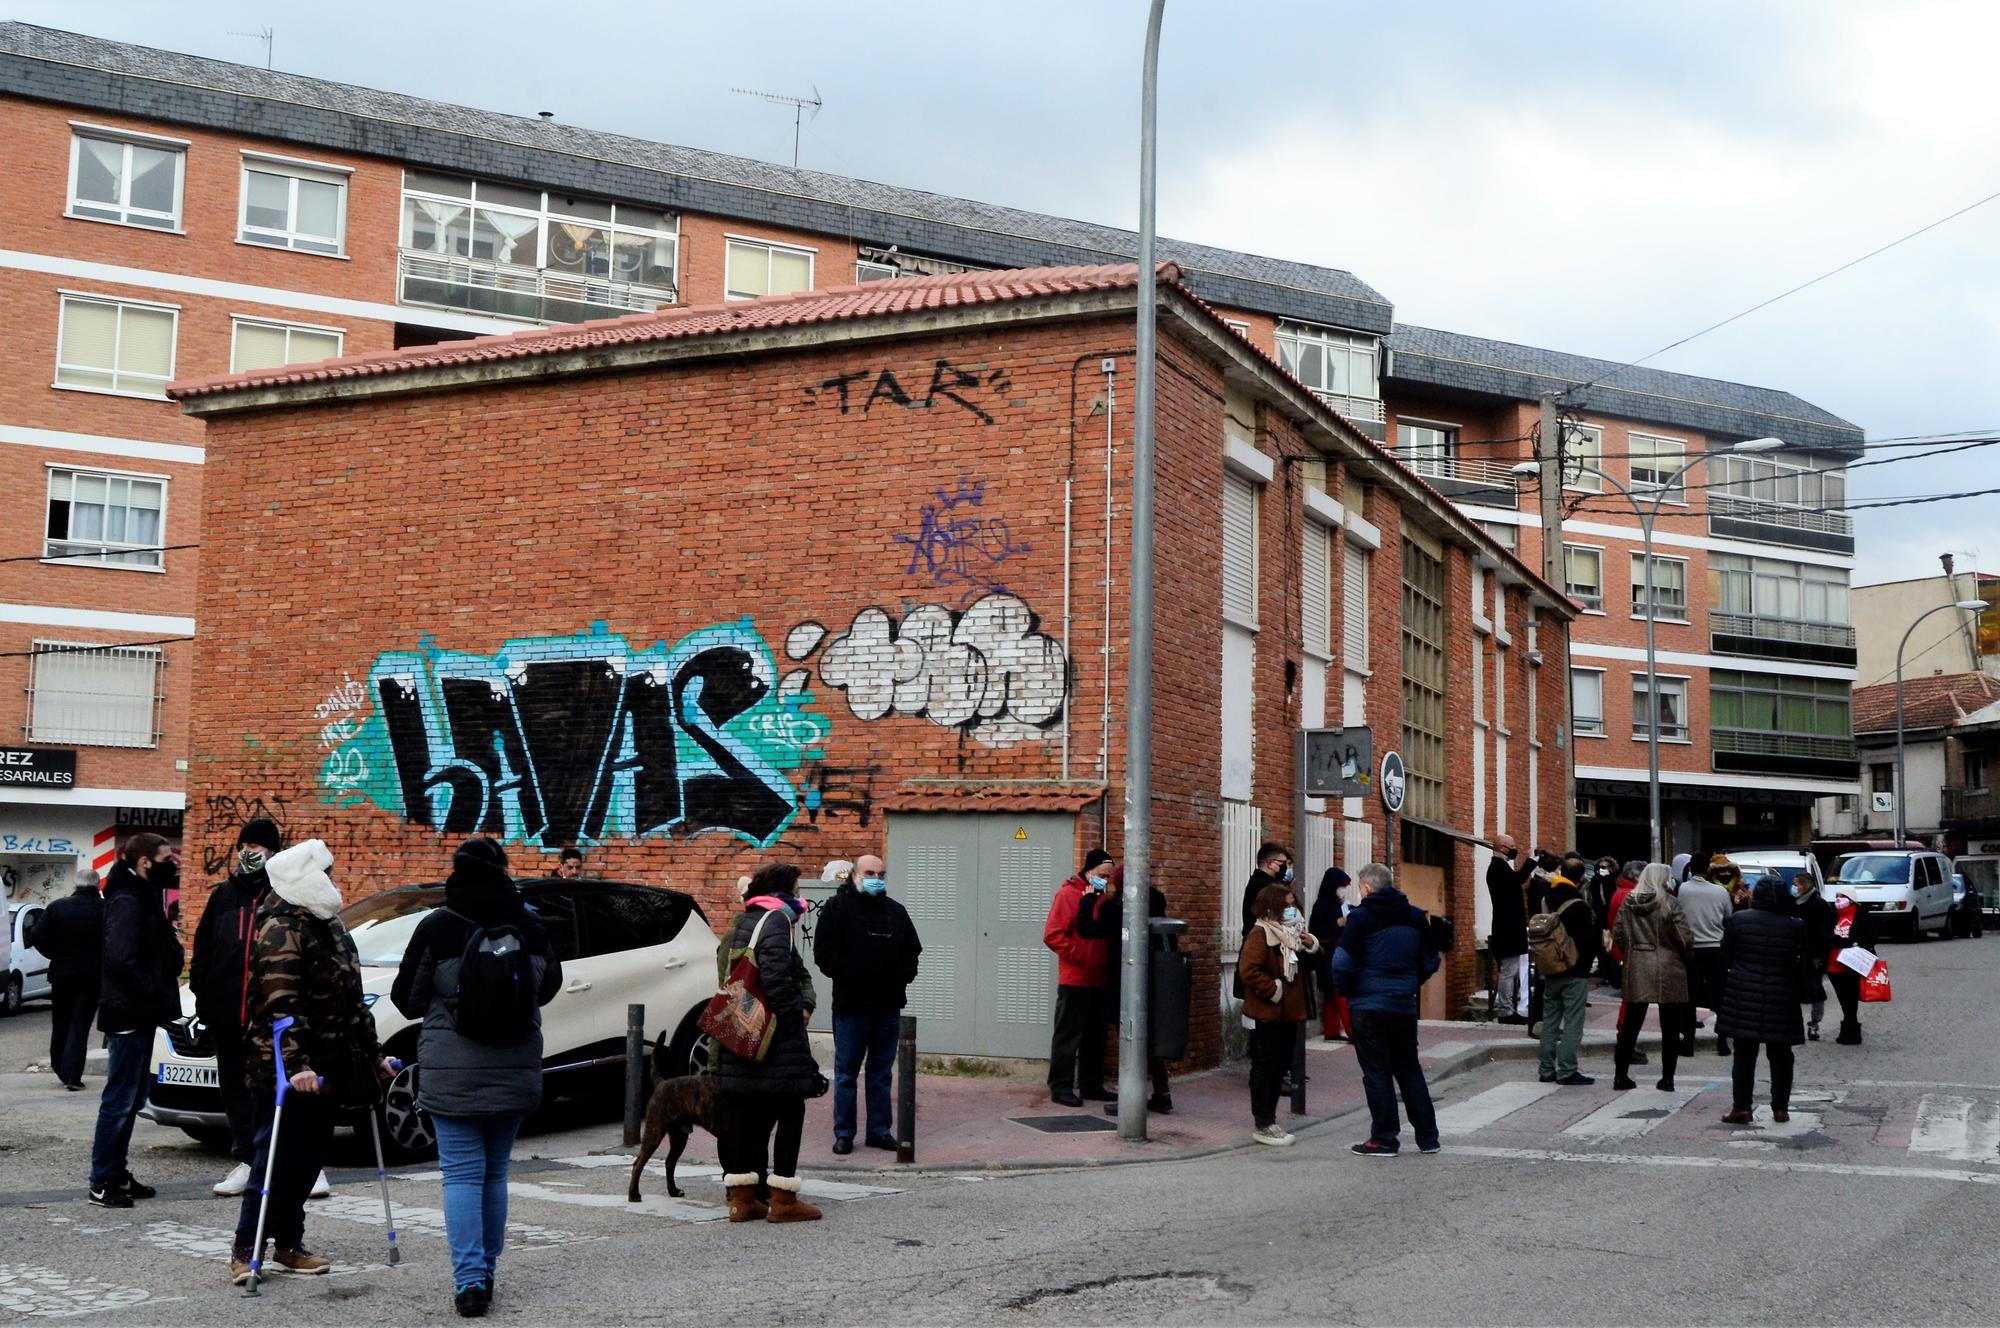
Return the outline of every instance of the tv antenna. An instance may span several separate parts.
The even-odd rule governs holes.
[[[272,69],[272,64],[275,32],[273,28],[266,26],[254,32],[231,30],[228,35],[232,35],[259,40],[263,43],[266,55],[266,70]]]
[[[795,170],[798,166],[799,150],[799,140],[804,111],[809,108],[813,111],[815,120],[823,103],[815,84],[811,98],[797,97],[770,93],[739,87],[731,89],[735,93],[752,96],[775,104],[791,106],[795,113],[794,153],[793,166]]]

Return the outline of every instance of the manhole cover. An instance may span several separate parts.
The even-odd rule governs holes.
[[[1061,1115],[1008,1118],[1013,1122],[1044,1133],[1058,1134],[1114,1131],[1116,1124],[1107,1118],[1079,1115]]]

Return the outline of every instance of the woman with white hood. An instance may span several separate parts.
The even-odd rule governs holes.
[[[338,916],[343,900],[327,873],[334,859],[323,842],[312,838],[270,857],[264,866],[271,886],[258,911],[250,966],[247,1062],[257,1106],[258,1155],[252,1165],[255,1178],[270,1177],[266,1238],[276,1248],[276,1261],[290,1273],[325,1274],[331,1262],[307,1249],[303,1242],[305,1202],[328,1151],[337,1116],[345,1109],[375,1107],[382,1099],[382,1083],[393,1073],[380,1052],[374,1022],[364,1001],[356,947]],[[260,1208],[259,1184],[245,1188],[231,1256],[232,1280],[241,1285],[249,1279]],[[286,1109],[272,1162],[271,1127],[277,1088],[273,1050],[273,1025],[289,1017],[279,1045],[288,1082]]]

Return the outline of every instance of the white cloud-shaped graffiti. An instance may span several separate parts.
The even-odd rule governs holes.
[[[863,609],[846,632],[829,643],[819,665],[822,681],[845,692],[855,717],[872,722],[893,713],[924,717],[941,726],[966,729],[978,740],[996,745],[1035,739],[1061,715],[1067,691],[1067,663],[1059,642],[1037,631],[1034,613],[1019,599],[1010,595],[988,595],[959,614],[939,604],[924,605],[906,615],[899,627],[888,613],[878,608]]]

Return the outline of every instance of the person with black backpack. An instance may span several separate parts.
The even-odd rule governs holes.
[[[541,1102],[543,1051],[540,1009],[561,987],[562,971],[546,930],[514,885],[501,844],[476,837],[456,850],[443,906],[424,917],[411,937],[390,996],[398,1011],[422,1022],[418,1046],[418,1102],[432,1117],[438,1141],[447,1239],[452,1261],[455,1309],[463,1317],[482,1317],[491,1301],[507,1220],[509,1160],[521,1122]]]

